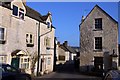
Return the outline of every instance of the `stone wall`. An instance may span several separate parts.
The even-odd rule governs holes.
[[[92,9],[92,12],[91,12],[80,26],[80,66],[81,68],[85,68],[86,69],[85,65],[86,66],[91,66],[89,70],[91,70],[94,66],[94,57],[103,57],[103,62],[104,68],[106,71],[109,67],[110,65],[108,64],[112,62],[111,61],[105,58],[108,58],[105,56],[106,52],[108,56],[109,55],[113,53],[113,49],[115,50],[115,54],[118,54],[118,26],[116,22],[112,20],[112,19],[97,7],[95,7],[93,11]],[[102,51],[99,51],[95,50],[94,39],[96,37],[102,37]],[[102,18],[102,30],[95,30],[95,21],[94,19],[96,18]],[[86,70],[80,69],[84,71]]]

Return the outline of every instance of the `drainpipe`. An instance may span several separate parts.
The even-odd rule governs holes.
[[[55,65],[56,67],[56,59],[57,61],[56,54],[56,42],[57,38],[55,36],[54,38],[54,58],[53,71],[57,70],[56,69]]]
[[[40,58],[40,23],[39,21],[38,28],[38,57],[37,70],[37,76],[39,76],[39,67],[40,63],[39,65],[40,60],[39,62]]]

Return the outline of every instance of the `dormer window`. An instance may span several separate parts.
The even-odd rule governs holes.
[[[13,15],[18,16],[18,7],[14,5],[13,6]]]
[[[19,17],[20,19],[24,19],[24,16],[25,14],[23,9],[16,7],[18,6],[13,5],[13,13],[11,13],[15,16]]]
[[[22,19],[24,19],[24,10],[20,8],[19,13],[19,17]]]
[[[50,28],[50,22],[47,22],[47,28]]]

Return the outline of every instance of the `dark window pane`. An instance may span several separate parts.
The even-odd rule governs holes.
[[[24,12],[24,10],[20,8],[20,11]]]
[[[32,43],[32,35],[30,33],[30,43]]]
[[[102,29],[102,18],[98,18],[96,19],[95,20],[95,29]]]
[[[26,37],[28,37],[28,34],[26,34]]]
[[[48,28],[50,28],[50,23],[48,21],[47,24]]]
[[[65,56],[59,56],[59,60],[65,61],[63,60],[65,60]]]
[[[26,34],[26,43],[28,43],[28,38],[29,40],[28,35],[28,34]]]
[[[24,13],[23,12],[19,12],[19,17],[22,19],[24,19]]]
[[[102,37],[95,37],[95,49],[102,49]]]
[[[13,6],[13,15],[18,16],[18,7],[14,5]]]
[[[3,40],[4,40],[4,28],[0,28],[0,39]]]

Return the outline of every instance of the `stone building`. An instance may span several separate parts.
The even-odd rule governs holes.
[[[53,64],[54,48],[54,35],[55,29],[52,25],[52,17],[50,12],[48,12],[48,14],[44,16],[43,16],[38,12],[31,8],[26,5],[26,0],[11,0],[11,2],[0,2],[0,61],[3,63],[11,64],[17,68],[19,68],[30,74],[35,73],[36,76],[37,66],[38,50],[40,50],[39,72],[43,72],[44,73],[45,71],[50,72],[53,70]],[[39,36],[40,38],[40,39],[38,38]],[[37,46],[39,45],[40,47]],[[44,55],[46,56],[43,56]]]
[[[57,59],[56,64],[63,64],[67,62],[73,62],[74,58],[76,57],[77,53],[75,50],[76,49],[74,49],[68,45],[68,41],[66,41],[62,44],[61,45],[59,41],[57,44],[56,53],[56,57]]]
[[[86,17],[82,17],[81,23],[79,27],[80,27],[80,71],[92,71],[103,70],[107,71],[107,70],[115,68],[116,70],[118,67],[118,22],[115,20],[101,8],[97,5],[95,5],[95,6]]]
[[[40,64],[41,62],[41,68],[40,68],[43,73],[53,72],[51,71],[53,71],[54,59],[54,40],[55,34],[54,36],[55,29],[52,25],[52,15],[49,11],[48,14],[43,16],[42,17],[43,21],[48,24],[41,23],[43,24],[40,25],[44,27],[41,27],[40,39],[42,40],[40,40],[41,50],[40,49],[41,53],[40,52],[41,55],[41,59],[40,57],[41,61]]]

